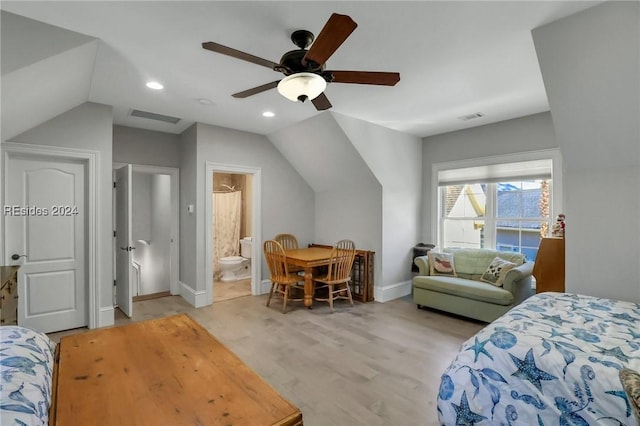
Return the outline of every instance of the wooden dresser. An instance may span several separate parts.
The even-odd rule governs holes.
[[[283,397],[199,324],[186,315],[182,314],[122,326],[103,329],[62,337],[58,346],[53,389],[55,396],[50,413],[50,425],[90,425],[94,426],[141,425],[298,426],[302,425],[302,413]]]
[[[0,269],[1,288],[0,289],[0,325],[17,325],[18,290],[17,285],[17,277],[19,266],[2,266]]]
[[[547,291],[560,292],[565,292],[565,239],[557,237],[548,237],[541,240],[539,248],[532,273],[536,280],[536,294]]]

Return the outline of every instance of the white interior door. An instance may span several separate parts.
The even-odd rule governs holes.
[[[88,326],[87,279],[87,208],[86,183],[87,167],[85,162],[66,159],[22,155],[13,157],[6,163],[4,221],[6,235],[4,251],[6,264],[21,264],[18,280],[18,324],[44,332],[51,332]]]
[[[133,282],[134,271],[132,250],[136,249],[132,246],[132,196],[131,192],[132,180],[132,165],[127,165],[116,170],[116,186],[115,190],[116,194],[116,235],[115,239],[116,265],[116,302],[120,310],[130,318],[132,314],[132,291],[131,286]]]

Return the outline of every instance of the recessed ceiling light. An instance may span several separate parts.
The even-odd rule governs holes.
[[[457,118],[463,121],[466,121],[483,117],[485,115],[481,112],[477,112],[477,113],[470,114],[463,116]]]
[[[209,100],[211,99],[203,98],[199,98],[198,101],[201,105],[207,105],[205,106],[213,105],[213,101]]]
[[[270,111],[266,111],[261,114],[265,117],[273,117],[276,115],[272,112]]]
[[[164,86],[158,82],[154,81],[150,81],[146,83],[146,85],[147,87],[155,90],[159,90],[163,89]]]

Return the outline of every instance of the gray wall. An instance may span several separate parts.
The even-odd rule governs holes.
[[[423,242],[427,243],[436,242],[436,230],[431,230],[431,222],[432,202],[430,193],[432,184],[432,164],[455,161],[548,149],[558,148],[550,113],[546,112],[529,116],[450,133],[424,138],[423,155],[423,219],[422,228]]]
[[[640,119],[640,4],[636,2],[608,2],[534,30],[533,35],[559,144],[565,161],[565,207],[567,219],[566,244],[566,289],[571,292],[640,302]]]
[[[181,153],[180,138],[179,135],[154,131],[123,126],[113,125],[113,161],[121,163],[170,167],[180,168]]]
[[[313,238],[316,243],[332,245],[342,239],[352,239],[359,249],[375,251],[379,256],[382,251],[382,186],[363,159],[345,133],[330,113],[326,112],[313,117],[295,125],[268,135],[269,139],[288,161],[309,184],[315,193],[315,218]],[[376,271],[376,282],[379,282],[382,262],[378,261],[375,265]]]
[[[2,82],[1,100],[2,106],[1,131],[5,141],[88,101],[99,42],[94,38],[7,12],[2,9],[0,28],[2,33],[0,39]]]
[[[420,240],[422,188],[422,139],[336,113],[331,113],[335,119],[382,186],[382,240],[375,259],[382,269],[376,269],[379,287],[388,288],[411,280],[412,247]],[[382,301],[401,294],[377,294],[376,299]],[[406,293],[410,292],[410,288],[406,287]]]
[[[148,285],[142,290],[144,294],[156,293],[170,290],[170,255],[171,245],[170,241],[171,233],[170,229],[171,225],[171,176],[164,174],[153,174],[151,178],[151,232],[150,253],[153,264],[150,272],[151,278]]]
[[[113,314],[113,271],[112,246],[112,110],[110,106],[92,103],[85,103],[13,138],[12,142],[26,143],[40,145],[65,147],[98,151],[99,155],[97,182],[97,232],[99,240],[99,245],[96,249],[98,254],[97,271],[97,291],[99,295],[100,308]],[[105,318],[99,315],[97,319],[99,327],[110,325],[114,323],[114,318]]]
[[[198,256],[197,247],[197,230],[196,226],[197,212],[188,213],[187,205],[196,205],[197,171],[198,160],[197,155],[197,125],[193,125],[180,135],[181,154],[180,159],[180,188],[179,213],[180,245],[180,274],[179,281],[195,290],[198,282],[196,260]]]
[[[205,222],[211,218],[205,218],[205,180],[206,162],[247,167],[260,168],[262,176],[262,235],[256,236],[261,240],[269,239],[281,232],[290,232],[297,235],[302,245],[312,241],[314,218],[314,198],[313,191],[295,170],[269,141],[265,136],[224,128],[202,124],[196,124],[181,136],[183,148],[181,166],[181,199],[180,203],[181,217],[181,281],[197,293],[206,292],[206,286],[212,284],[205,276]],[[268,269],[261,256],[263,278],[267,279],[269,275]],[[195,208],[194,215],[185,214],[188,204],[194,204]]]
[[[348,238],[354,240],[358,248],[375,251],[375,300],[384,301],[410,293],[411,248],[418,242],[420,234],[422,147],[422,139],[335,113],[324,113],[293,126],[268,135],[269,139],[305,179],[315,191],[315,242],[333,245],[338,239]]]
[[[151,181],[152,175],[148,173],[142,173],[133,171],[132,176],[132,186],[131,190],[132,196],[132,237],[134,241],[141,239],[151,241],[151,217],[152,213],[151,196]]]
[[[382,250],[382,188],[378,185],[370,185],[361,187],[343,186],[335,190],[319,191],[315,192],[316,218],[314,228],[315,233],[314,242],[321,244],[334,245],[338,240],[347,239],[354,241],[358,249],[375,251],[378,255]],[[380,282],[380,274],[381,262],[377,262],[376,267],[376,282]]]
[[[143,295],[169,291],[170,263],[171,188],[171,176],[163,174],[156,174],[134,171],[132,179],[132,232],[133,244],[136,248],[133,254],[134,260],[140,264],[141,283],[139,295]],[[143,239],[147,244],[139,242]]]

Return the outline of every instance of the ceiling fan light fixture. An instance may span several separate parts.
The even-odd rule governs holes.
[[[162,84],[156,81],[149,81],[146,83],[146,87],[147,87],[154,90],[161,90],[165,87]]]
[[[312,100],[319,96],[326,88],[327,84],[324,78],[317,74],[305,72],[288,75],[279,82],[277,88],[279,93],[288,99],[295,102],[299,100],[303,101],[307,99]]]

